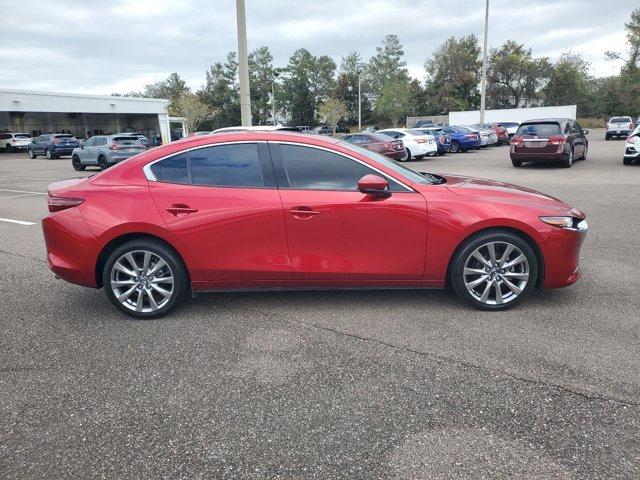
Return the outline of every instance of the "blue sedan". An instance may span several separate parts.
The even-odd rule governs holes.
[[[451,137],[451,147],[450,151],[453,153],[464,152],[468,150],[480,148],[481,144],[481,140],[478,134],[469,128],[460,126],[446,126],[441,129]]]

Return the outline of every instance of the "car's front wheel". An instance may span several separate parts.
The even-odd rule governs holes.
[[[45,152],[45,157],[50,160],[51,159],[55,158],[50,150],[51,149],[46,149]]]
[[[27,151],[28,157],[31,159],[36,159],[37,157],[37,155],[30,147]]]
[[[455,292],[463,299],[477,308],[487,310],[501,310],[512,307],[525,299],[534,287],[537,279],[538,267],[536,255],[527,242],[515,234],[504,231],[489,231],[472,237],[464,243],[455,256],[449,274],[450,282]]]
[[[80,158],[76,155],[75,154],[72,158],[72,165],[75,171],[81,171],[85,170],[85,166],[81,163]]]
[[[453,141],[451,145],[450,152],[453,153],[459,153],[461,150],[461,146],[459,142],[455,141]]]
[[[102,274],[103,287],[110,301],[123,312],[135,318],[145,319],[163,316],[173,309],[185,296],[188,290],[188,277],[183,263],[179,256],[170,248],[158,241],[150,239],[141,239],[128,242],[115,249],[109,256],[104,266]]]

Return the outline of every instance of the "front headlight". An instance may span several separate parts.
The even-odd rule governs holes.
[[[578,231],[586,231],[588,228],[587,220],[583,219],[577,218],[570,216],[546,216],[544,217],[539,217],[541,221],[550,225],[565,229],[573,230]]]

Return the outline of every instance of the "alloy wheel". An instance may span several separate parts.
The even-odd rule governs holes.
[[[464,264],[463,277],[464,284],[470,295],[478,301],[487,305],[502,305],[514,301],[525,289],[529,281],[530,272],[529,263],[526,256],[518,247],[511,243],[503,241],[495,241],[482,245],[471,253]]]
[[[126,309],[139,313],[152,313],[164,307],[171,299],[174,293],[174,275],[168,263],[159,254],[146,250],[136,250],[125,253],[119,257],[113,265],[110,274],[110,283],[114,296]]]

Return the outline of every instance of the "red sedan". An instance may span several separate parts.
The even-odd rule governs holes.
[[[323,288],[442,288],[447,284],[472,305],[482,309],[500,310],[520,303],[534,287],[553,288],[570,285],[579,278],[579,252],[587,227],[584,214],[559,200],[534,191],[507,184],[464,177],[417,173],[377,154],[336,139],[280,132],[240,132],[187,138],[138,155],[90,178],[69,180],[49,185],[49,213],[42,219],[49,266],[58,277],[73,283],[104,290],[109,298],[123,313],[146,319],[166,314],[191,293],[220,290]]]
[[[407,152],[402,140],[396,139],[392,139],[388,136],[374,133],[366,133],[362,133],[345,135],[346,136],[341,137],[342,140],[374,152],[396,160],[407,160]]]

